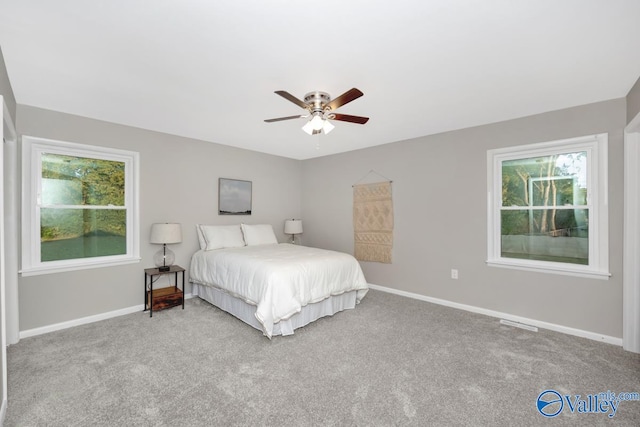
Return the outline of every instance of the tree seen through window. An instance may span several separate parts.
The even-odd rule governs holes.
[[[126,250],[125,168],[125,162],[45,153],[41,154],[41,202],[40,207],[41,261],[48,261],[125,254]]]

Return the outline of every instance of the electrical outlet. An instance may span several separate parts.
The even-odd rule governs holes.
[[[456,269],[451,269],[451,278],[454,279],[458,279],[458,270]]]

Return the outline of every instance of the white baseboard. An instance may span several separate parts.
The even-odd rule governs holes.
[[[513,315],[496,311],[436,298],[426,296],[373,284],[369,284],[370,288],[376,290],[399,295],[436,304],[502,319],[534,326],[540,328],[602,342],[618,346],[622,346],[622,339],[597,333],[564,326]]]
[[[19,339],[21,339],[44,334],[81,325],[95,322],[133,313],[139,312],[144,310],[144,304],[140,304],[135,306],[90,316],[63,322],[23,331],[20,331],[19,335]],[[189,293],[185,295],[185,299],[190,299],[193,295]]]
[[[5,397],[2,401],[2,403],[0,409],[0,427],[3,427],[7,409],[7,402],[6,395]]]

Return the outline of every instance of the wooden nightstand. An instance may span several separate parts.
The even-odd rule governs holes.
[[[185,269],[177,265],[172,265],[168,271],[159,271],[158,268],[148,268],[144,270],[145,275],[144,304],[144,311],[150,310],[150,318],[154,311],[160,310],[177,306],[181,304],[184,310]],[[164,288],[160,288],[156,290],[153,289],[154,277],[174,273],[174,286]],[[182,273],[182,290],[178,286],[178,273]]]

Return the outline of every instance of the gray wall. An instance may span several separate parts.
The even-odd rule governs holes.
[[[357,151],[304,161],[302,196],[305,244],[353,253],[352,186],[372,169],[393,180],[395,226],[392,264],[362,263],[367,282],[400,290],[616,337],[622,337],[622,275],[623,131],[626,121],[626,99],[618,99],[509,121],[409,140]],[[487,252],[487,214],[486,151],[491,149],[593,134],[609,132],[610,271],[613,276],[607,281],[489,267],[485,263]],[[451,268],[459,269],[459,280],[451,280]]]
[[[19,322],[21,331],[143,304],[143,268],[153,267],[153,255],[160,247],[148,243],[150,227],[153,222],[180,222],[183,228],[183,243],[170,246],[176,255],[176,263],[188,269],[190,257],[198,248],[195,224],[271,223],[280,241],[285,241],[283,226],[285,218],[300,217],[301,209],[300,161],[149,131],[26,106],[18,105],[18,134],[138,151],[141,159],[140,188],[141,225],[140,236],[142,261],[138,264],[19,278]],[[219,176],[253,181],[253,210],[251,216],[217,216],[217,189]]]
[[[627,106],[627,124],[640,112],[640,77],[634,85],[628,94],[626,98]]]

